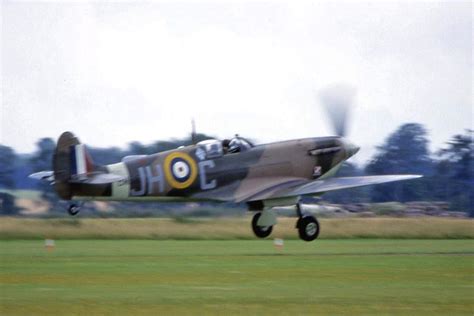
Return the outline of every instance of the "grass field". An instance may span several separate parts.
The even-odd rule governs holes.
[[[221,219],[212,218],[204,219],[175,219],[153,218],[118,219],[103,219],[73,218],[53,219],[1,218],[0,223],[0,239],[42,239],[46,238],[63,239],[184,239],[188,240],[203,239],[255,239],[250,227],[251,217]],[[396,218],[380,217],[378,218],[350,218],[320,219],[321,229],[320,239],[362,238],[417,239],[474,239],[474,221],[470,219],[459,219],[428,217],[418,218]],[[271,236],[288,239],[298,239],[295,228],[296,218],[290,218],[280,217]]]
[[[286,241],[282,250],[275,249],[272,240],[236,240],[232,241],[200,240],[58,240],[53,251],[46,251],[42,240],[1,241],[0,287],[1,293],[0,315],[125,315],[138,315],[143,314],[166,315],[180,314],[199,315],[255,314],[298,315],[314,314],[337,315],[472,315],[474,311],[474,244],[473,240],[422,240],[357,239],[353,240],[323,240],[307,243],[297,240]]]

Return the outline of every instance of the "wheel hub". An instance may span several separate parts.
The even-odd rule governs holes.
[[[310,223],[306,226],[305,231],[308,236],[312,236],[316,233],[317,229],[317,225],[314,223]]]

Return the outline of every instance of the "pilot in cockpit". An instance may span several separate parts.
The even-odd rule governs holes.
[[[222,144],[224,155],[228,153],[229,151],[229,146],[230,140],[228,139],[224,139],[223,141],[222,139]]]
[[[234,153],[243,152],[248,150],[253,146],[246,140],[236,135],[235,137],[230,140],[225,140],[223,141],[224,151],[230,153]]]

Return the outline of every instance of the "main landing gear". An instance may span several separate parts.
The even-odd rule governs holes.
[[[273,226],[261,226],[257,225],[258,221],[260,218],[262,214],[261,212],[254,214],[252,221],[252,229],[255,235],[260,238],[264,238],[268,237],[271,233],[273,228]]]
[[[72,203],[68,206],[67,210],[70,215],[73,216],[77,215],[80,211],[81,207],[83,206],[84,202],[79,202],[78,204],[74,203]]]
[[[297,230],[298,229],[299,236],[301,240],[308,241],[313,241],[319,236],[320,228],[319,222],[317,220],[314,216],[307,214],[302,213],[300,202],[296,206],[298,218],[296,225]]]
[[[302,212],[300,203],[296,203],[296,207],[298,218],[296,225],[300,239],[307,241],[312,241],[316,239],[319,235],[320,227],[319,223],[315,217],[309,214],[306,214]],[[269,210],[264,210],[257,213],[253,216],[252,223],[252,229],[255,235],[260,238],[265,238],[269,236],[272,232],[273,226],[276,222],[275,214]]]

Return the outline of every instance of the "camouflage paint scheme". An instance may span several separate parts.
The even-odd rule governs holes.
[[[53,159],[53,171],[43,171],[32,174],[31,178],[51,182],[62,199],[84,201],[88,200],[171,201],[200,201],[207,200],[238,203],[246,202],[249,211],[256,211],[252,219],[252,228],[255,235],[260,238],[268,237],[277,221],[275,212],[270,211],[274,206],[295,205],[298,218],[296,225],[300,238],[305,241],[312,241],[319,236],[319,224],[316,218],[302,210],[300,198],[304,196],[315,196],[330,191],[381,183],[419,178],[421,175],[392,175],[349,177],[334,177],[341,164],[355,154],[360,149],[341,137],[325,137],[291,140],[255,146],[241,137],[236,137],[231,140],[206,140],[196,144],[150,155],[132,156],[124,157],[121,162],[105,166],[95,164],[86,149],[72,133],[66,131],[59,138]],[[72,202],[68,208],[69,215],[76,215],[81,208]]]
[[[61,198],[68,200],[177,200],[209,200],[233,202],[250,202],[271,199],[277,200],[279,190],[300,186],[316,179],[323,179],[334,174],[342,162],[354,155],[359,149],[340,137],[326,137],[299,139],[255,146],[245,151],[225,154],[220,157],[207,158],[202,154],[203,147],[198,144],[145,156],[131,157],[115,164],[104,166],[95,165],[86,152],[86,166],[89,173],[106,173],[121,176],[121,180],[110,183],[90,183],[79,179],[71,182],[71,148],[79,144],[79,140],[70,132],[64,132],[59,139],[53,165],[55,181],[55,188]],[[294,204],[295,200],[288,201],[280,204]]]

